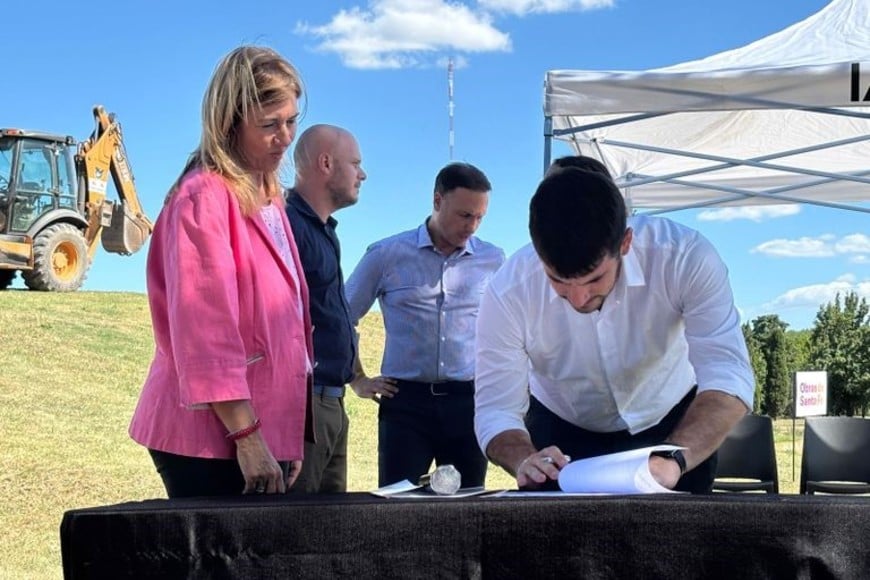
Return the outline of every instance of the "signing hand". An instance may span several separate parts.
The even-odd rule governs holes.
[[[361,398],[372,399],[376,400],[380,397],[392,398],[397,393],[399,389],[395,386],[396,380],[392,378],[383,376],[369,377],[362,376],[351,382],[350,385],[356,394]]]
[[[518,488],[535,489],[548,480],[558,480],[560,469],[570,462],[570,457],[563,454],[557,446],[550,446],[528,456],[519,463],[515,470]]]

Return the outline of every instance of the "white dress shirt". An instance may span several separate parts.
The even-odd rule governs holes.
[[[476,434],[483,450],[497,434],[510,429],[525,429],[523,418],[529,405],[529,392],[556,415],[577,426],[596,432],[627,430],[633,434],[656,425],[697,383],[699,391],[716,390],[734,395],[752,408],[754,378],[724,263],[710,243],[697,232],[664,218],[640,216],[628,220],[633,232],[631,248],[622,259],[621,275],[599,311],[581,314],[554,291],[531,244],[517,251],[494,276],[483,296],[478,319],[476,355]]]

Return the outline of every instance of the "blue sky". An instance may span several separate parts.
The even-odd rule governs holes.
[[[308,92],[302,128],[315,123],[336,123],[356,133],[368,176],[357,205],[337,213],[345,274],[349,275],[369,243],[393,233],[418,226],[430,211],[434,174],[450,160],[446,60],[454,59],[454,160],[470,161],[485,171],[493,184],[489,212],[478,235],[503,247],[509,255],[527,242],[527,203],[541,175],[543,152],[542,85],[547,69],[642,70],[700,58],[749,43],[803,19],[822,8],[826,0],[691,2],[681,0],[372,0],[313,2],[200,0],[132,2],[55,0],[39,2],[12,2],[5,6],[0,51],[5,55],[0,107],[0,126],[47,130],[85,139],[92,129],[91,107],[98,102],[119,115],[142,203],[153,220],[157,217],[164,195],[199,139],[201,97],[216,62],[237,44],[269,44],[290,59],[301,71]],[[870,299],[870,215],[803,205],[776,212],[680,211],[665,215],[702,231],[716,246],[729,266],[735,298],[745,320],[774,312],[796,329],[810,327],[818,307],[839,292],[856,291]],[[98,253],[84,289],[144,292],[145,250],[129,258]],[[292,167],[287,166],[286,183],[292,183]],[[555,155],[570,153],[559,143]]]

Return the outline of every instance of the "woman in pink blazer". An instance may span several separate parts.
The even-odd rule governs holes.
[[[148,449],[170,497],[284,492],[294,482],[302,462],[304,437],[311,433],[309,386],[313,358],[307,289],[295,242],[284,211],[278,169],[296,133],[301,81],[292,65],[271,49],[243,46],[228,54],[216,68],[202,103],[203,130],[200,144],[170,192],[156,224],[148,253],[147,282],[156,351],[130,426],[130,436]]]

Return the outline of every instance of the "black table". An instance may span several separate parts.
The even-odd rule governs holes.
[[[523,498],[486,497],[420,500],[378,498],[362,492],[330,496],[250,496],[218,499],[154,500],[67,511],[61,525],[61,546],[65,578],[427,578],[619,578],[734,578],[870,578],[870,497],[718,494],[713,496],[666,495]]]

